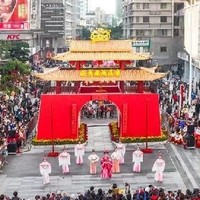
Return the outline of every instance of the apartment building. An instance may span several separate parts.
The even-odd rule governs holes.
[[[184,63],[184,73],[183,80],[184,80],[191,83],[189,84],[192,84],[192,90],[195,92],[199,85],[200,81],[200,30],[200,2],[198,1],[187,1],[186,3],[185,1],[184,16],[184,50],[179,52],[178,56]],[[191,55],[191,59],[190,61],[190,57]]]
[[[177,52],[183,49],[184,23],[184,16],[180,12],[184,6],[184,2],[181,0],[123,0],[123,33],[125,38],[135,41],[134,43],[140,44],[142,45],[133,45],[136,52],[140,52],[142,51],[146,52],[150,52],[152,56],[152,60],[158,62],[159,65],[168,65],[177,64],[178,61],[177,56]],[[145,46],[144,47],[144,43],[149,45]]]

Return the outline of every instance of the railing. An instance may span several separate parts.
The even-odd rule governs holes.
[[[37,112],[34,116],[29,122],[27,126],[28,126],[28,131],[29,135],[27,137],[31,136],[30,135],[30,133],[31,135],[34,130],[37,124],[38,118],[39,113]]]

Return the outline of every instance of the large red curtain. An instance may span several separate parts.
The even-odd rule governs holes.
[[[42,95],[41,100],[40,110],[39,117],[37,139],[76,139],[78,136],[78,131],[79,114],[81,109],[84,104],[92,100],[108,100],[114,103],[118,108],[121,114],[120,120],[121,137],[138,137],[157,136],[161,136],[160,121],[160,116],[158,96],[157,94],[117,94],[115,93],[111,94],[107,94],[84,94],[46,95]]]

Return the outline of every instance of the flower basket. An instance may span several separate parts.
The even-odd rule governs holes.
[[[87,124],[81,123],[79,129],[78,138],[76,139],[58,139],[60,138],[54,139],[54,144],[57,145],[72,144],[76,144],[80,141],[81,143],[85,143],[88,139],[88,129]],[[35,136],[32,141],[32,144],[36,146],[43,145],[50,145],[52,144],[52,140],[38,140]]]

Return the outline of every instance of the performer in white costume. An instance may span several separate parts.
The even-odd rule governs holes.
[[[120,155],[120,164],[124,163],[124,158],[126,150],[125,145],[121,143],[121,141],[119,141],[119,142],[116,146],[117,150]]]
[[[118,151],[116,146],[115,151],[111,154],[112,164],[113,162],[112,169],[112,173],[119,173],[120,171],[120,167],[119,163],[120,163],[121,156]]]
[[[155,181],[159,182],[163,182],[163,172],[165,168],[165,161],[163,160],[161,155],[159,153],[159,156],[157,160],[155,162],[153,166],[152,171],[155,172]]]
[[[40,163],[39,168],[41,174],[43,179],[43,184],[47,184],[51,182],[50,181],[49,175],[51,172],[51,165],[48,161],[47,163],[47,159],[45,158],[44,158],[42,163]]]
[[[63,174],[65,174],[69,172],[69,165],[71,164],[70,161],[70,154],[68,153],[66,148],[64,146],[63,152],[59,154],[58,158],[59,164],[59,166],[62,166],[62,170]]]
[[[137,150],[134,151],[132,155],[132,162],[134,163],[133,166],[133,171],[136,172],[141,172],[141,162],[143,162],[143,153],[138,146]]]
[[[83,163],[83,158],[85,151],[85,147],[83,144],[82,145],[80,141],[75,147],[74,150],[75,150],[76,164],[80,165],[81,164]]]
[[[90,160],[90,174],[96,174],[97,163],[99,160],[99,158],[95,152],[95,150],[92,150],[92,154],[87,158]]]

